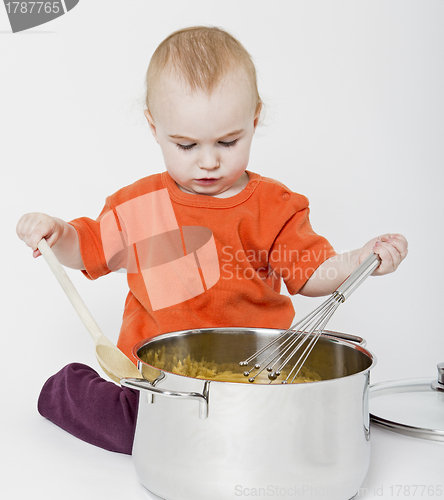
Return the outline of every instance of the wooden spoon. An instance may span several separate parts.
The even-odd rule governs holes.
[[[93,339],[95,347],[96,356],[100,366],[107,375],[114,381],[120,384],[120,380],[124,378],[142,378],[140,372],[127,356],[112,343],[101,331],[98,325],[88,309],[68,276],[52,250],[44,238],[38,243],[38,248],[65,292],[83,323]]]

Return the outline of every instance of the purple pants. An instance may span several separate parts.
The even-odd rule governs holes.
[[[40,414],[73,435],[89,443],[111,451],[127,454],[131,454],[135,430],[138,407],[138,392],[117,385],[101,378],[97,372],[88,366],[78,363],[71,363],[47,380],[42,389],[38,402],[38,410]]]

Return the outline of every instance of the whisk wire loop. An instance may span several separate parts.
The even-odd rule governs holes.
[[[380,264],[380,257],[373,253],[368,256],[333,293],[327,300],[302,319],[280,334],[273,340],[244,361],[240,362],[240,366],[247,366],[254,360],[254,366],[248,371],[243,372],[245,376],[249,376],[253,370],[260,370],[247,380],[254,382],[259,375],[266,369],[271,383],[278,378],[284,368],[305,345],[302,353],[293,365],[286,378],[282,383],[287,383],[292,376],[291,383],[293,383],[323,332],[329,320],[336,310],[353,292]],[[266,356],[261,362],[260,357],[266,352]],[[277,346],[271,352],[267,353],[273,346]]]

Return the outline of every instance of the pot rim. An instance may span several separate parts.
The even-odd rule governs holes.
[[[371,363],[367,368],[355,373],[336,378],[317,381],[307,382],[303,384],[296,384],[292,383],[288,384],[270,383],[265,384],[257,383],[250,384],[202,378],[192,377],[185,375],[174,373],[149,364],[141,359],[138,355],[138,351],[143,347],[152,342],[173,337],[187,336],[197,334],[213,331],[217,333],[230,332],[228,333],[245,332],[254,332],[258,331],[265,332],[282,332],[286,330],[282,329],[264,328],[248,327],[215,327],[211,328],[203,328],[175,331],[144,339],[133,346],[132,352],[136,359],[138,364],[139,371],[141,371],[140,363],[162,373],[180,377],[190,380],[195,380],[205,382],[228,384],[247,386],[259,386],[263,387],[272,386],[276,387],[281,386],[296,386],[316,383],[316,384],[332,382],[346,378],[353,377],[371,370],[375,365],[377,361],[376,356],[370,351],[361,345],[335,336],[333,331],[325,331],[320,336],[330,342],[346,346],[359,351],[368,357]]]

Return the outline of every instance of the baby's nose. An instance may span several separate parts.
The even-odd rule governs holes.
[[[199,159],[199,167],[202,169],[209,170],[213,170],[219,168],[220,164],[219,156],[215,152],[211,151],[203,151]]]

